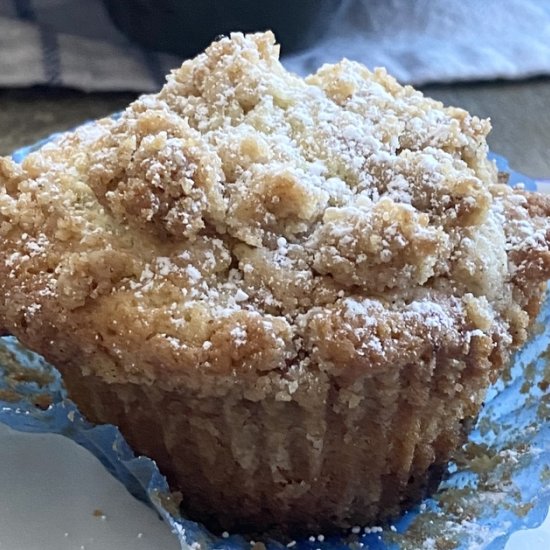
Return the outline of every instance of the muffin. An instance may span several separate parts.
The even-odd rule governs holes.
[[[401,86],[381,68],[372,72],[351,60],[325,66],[304,80],[283,69],[272,33],[225,37],[171,73],[160,93],[139,98],[118,117],[100,120],[64,135],[18,164],[5,157],[0,162],[0,332],[10,333],[60,369],[71,397],[92,422],[116,424],[135,451],[154,458],[174,489],[181,491],[184,513],[216,529],[249,532],[327,532],[391,519],[431,490],[481,408],[486,388],[509,363],[512,352],[523,343],[541,302],[550,270],[550,198],[499,184],[495,167],[486,157],[489,122],[427,98],[409,86]]]

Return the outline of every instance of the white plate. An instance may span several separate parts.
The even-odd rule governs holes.
[[[17,432],[0,423],[0,550],[177,550],[181,547],[168,527],[153,510],[133,497],[119,481],[112,477],[98,460],[90,453],[72,441],[60,435],[48,434],[32,434]]]

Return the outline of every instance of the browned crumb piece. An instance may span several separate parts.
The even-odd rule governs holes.
[[[218,525],[269,526],[271,520],[287,526],[350,525],[390,515],[424,488],[428,466],[443,464],[462,437],[461,421],[478,413],[485,389],[517,346],[524,342],[550,272],[550,200],[498,184],[496,170],[486,156],[489,122],[427,98],[409,86],[401,86],[381,68],[372,72],[350,60],[324,67],[304,80],[283,70],[271,33],[222,39],[172,73],[160,93],[139,98],[118,117],[89,124],[30,154],[20,166],[8,159],[0,159],[0,330],[13,334],[61,368],[71,390],[91,419],[115,422],[140,451],[152,454],[183,492],[186,508],[199,516],[215,505]]]
[[[33,402],[35,406],[39,408],[44,410],[48,409],[53,402],[53,397],[49,394],[39,394],[34,397]]]

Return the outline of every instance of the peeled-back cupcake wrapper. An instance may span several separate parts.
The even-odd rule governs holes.
[[[295,549],[319,548],[328,549],[359,548],[358,542],[370,549],[452,547],[467,549],[475,547],[491,549],[503,548],[510,535],[519,530],[539,526],[546,516],[550,505],[550,394],[547,388],[550,383],[550,298],[543,305],[533,337],[516,356],[510,369],[487,393],[485,405],[466,443],[449,466],[447,478],[433,496],[402,516],[392,525],[383,527],[359,526],[341,537],[315,537],[296,541]],[[87,422],[67,396],[59,373],[38,356],[23,349],[13,337],[0,338],[0,421],[17,430],[28,432],[55,433],[67,436],[93,453],[115,477],[122,481],[131,493],[153,506],[171,527],[182,547],[204,550],[250,548],[250,542],[237,534],[230,534],[229,538],[218,538],[201,526],[178,515],[176,501],[170,493],[167,482],[153,461],[143,456],[136,457],[116,427],[110,425],[94,426]],[[523,183],[527,189],[537,190],[537,183],[511,171],[505,159],[492,155],[500,169],[510,172],[510,184]],[[55,137],[15,152],[12,158],[19,162],[29,153]],[[273,540],[266,542],[267,549],[284,548],[285,544]]]

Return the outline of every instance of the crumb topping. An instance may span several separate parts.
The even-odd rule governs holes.
[[[431,349],[457,355],[471,348],[478,360],[495,362],[524,340],[529,320],[536,311],[541,286],[550,275],[550,199],[499,185],[494,165],[486,158],[489,122],[425,97],[410,86],[401,86],[381,68],[372,72],[351,60],[325,66],[305,80],[287,72],[278,61],[278,48],[271,33],[249,35],[235,34],[214,43],[202,54],[173,71],[160,93],[139,98],[118,117],[88,124],[29,155],[20,166],[6,158],[0,161],[0,286],[1,290],[0,327],[53,357],[69,358],[79,345],[97,350],[96,367],[105,377],[153,381],[161,376],[167,385],[188,381],[189,372],[257,378],[257,373],[272,372],[283,385],[311,370],[339,373],[347,365],[353,371],[415,362]]]

